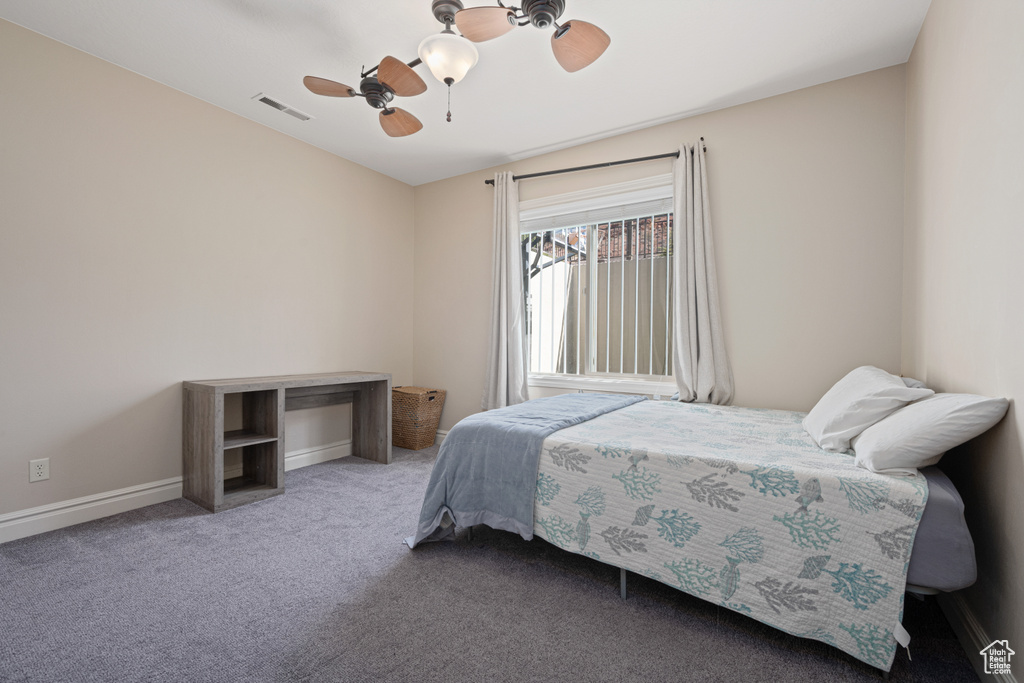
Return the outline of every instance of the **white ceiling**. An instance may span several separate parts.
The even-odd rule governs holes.
[[[573,75],[561,70],[550,51],[550,32],[527,26],[479,46],[480,62],[451,92],[453,121],[446,124],[446,87],[434,80],[424,65],[415,68],[428,84],[427,93],[395,102],[425,123],[422,132],[403,138],[389,138],[378,125],[378,113],[359,98],[340,99],[315,96],[302,86],[303,75],[318,75],[358,88],[360,68],[373,66],[387,54],[411,62],[421,39],[444,28],[432,17],[430,0],[0,0],[1,17],[414,186],[432,181],[907,61],[931,0],[567,0],[562,20],[578,19],[597,24],[611,36],[611,46],[597,62]],[[314,116],[305,123],[252,99],[260,92]],[[466,6],[490,5],[486,0],[467,0]]]

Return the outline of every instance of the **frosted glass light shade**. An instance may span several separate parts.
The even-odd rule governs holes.
[[[428,67],[436,79],[444,83],[447,78],[451,78],[453,83],[457,83],[463,79],[467,73],[478,62],[478,50],[468,39],[453,33],[440,33],[429,36],[422,41],[418,49],[418,56]]]

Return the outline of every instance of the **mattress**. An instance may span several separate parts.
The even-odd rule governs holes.
[[[849,454],[821,450],[800,426],[804,413],[652,401],[638,403],[556,432],[545,439],[538,473],[533,533],[559,547],[649,577],[792,634],[825,642],[885,671],[890,669],[898,640],[906,636],[899,624],[912,546],[929,491],[925,476],[886,476],[857,467]]]
[[[534,448],[512,448],[502,434],[476,433],[466,419],[451,430],[435,463],[420,519],[445,530],[482,523],[517,533],[529,541],[535,534],[565,549],[659,580],[797,635],[829,643],[880,669],[889,670],[899,634],[904,589],[920,592],[949,591],[969,586],[976,578],[974,547],[963,516],[964,504],[949,479],[933,466],[912,477],[885,476],[856,467],[850,454],[823,451],[801,430],[802,413],[643,401],[588,420],[550,421],[570,408],[561,404],[578,396],[551,396],[552,407],[534,400],[525,417],[516,412],[490,431],[505,432],[545,424],[541,455]],[[479,516],[506,498],[522,498],[532,514],[506,525]],[[479,487],[467,473],[500,482],[500,496]],[[505,471],[518,472],[515,492],[507,491]],[[469,428],[467,448],[459,452],[457,435]],[[505,412],[493,410],[478,419],[493,422]],[[406,539],[411,547],[433,535]],[[476,507],[464,505],[467,491]]]
[[[977,569],[974,544],[964,517],[964,504],[959,494],[948,477],[935,466],[921,469],[928,483],[929,494],[913,546],[907,577],[908,589],[913,591],[922,588],[946,592],[962,589],[973,584],[977,576]]]

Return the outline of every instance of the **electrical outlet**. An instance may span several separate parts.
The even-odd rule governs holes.
[[[661,399],[661,395],[656,393],[657,394],[653,394],[653,400],[658,401],[662,400]]]
[[[42,459],[30,460],[29,465],[29,483],[47,480],[49,479],[49,458],[44,458]]]

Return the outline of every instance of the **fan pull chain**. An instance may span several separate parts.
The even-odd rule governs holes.
[[[451,85],[449,82],[448,87],[448,103],[447,122],[451,122],[450,99],[451,89]]]

